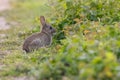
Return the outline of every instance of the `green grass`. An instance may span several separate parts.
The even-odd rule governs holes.
[[[120,32],[119,14],[118,10],[117,10],[120,6],[116,4],[118,0],[112,2],[114,4],[111,11],[111,1],[113,0],[108,0],[108,2],[104,4],[104,0],[99,2],[99,3],[94,0],[91,1],[87,0],[83,0],[80,4],[79,0],[74,2],[71,0],[61,0],[57,2],[51,8],[44,4],[50,4],[47,0],[44,1],[40,0],[12,0],[11,4],[13,5],[13,9],[9,11],[6,11],[0,14],[5,17],[11,26],[11,30],[1,31],[0,33],[5,33],[7,36],[1,44],[0,42],[0,50],[4,52],[4,51],[8,51],[5,53],[0,58],[0,80],[12,80],[25,77],[32,80],[119,80],[120,66],[119,62],[120,54]],[[40,28],[40,23],[38,19],[40,15],[44,15],[50,23],[54,23],[54,25],[58,30],[58,31],[54,38],[53,43],[49,48],[43,48],[28,54],[22,51],[22,45],[25,38],[29,35],[35,32],[38,32]],[[12,25],[11,21],[16,23]],[[56,42],[60,40],[61,44]],[[117,13],[117,17],[113,16]],[[53,2],[55,1],[51,0],[51,4]],[[86,7],[89,5],[91,7]]]
[[[11,26],[11,29],[9,30],[3,31],[0,33],[6,33],[8,35],[8,39],[7,39],[2,43],[4,47],[2,48],[8,48],[6,47],[10,48],[9,47],[8,45],[7,47],[7,42],[9,46],[10,45],[14,47],[14,46],[17,47],[21,45],[25,37],[24,37],[27,33],[29,34],[33,33],[31,32],[37,29],[36,28],[40,27],[41,23],[40,25],[39,19],[38,21],[40,15],[44,15],[44,16],[48,14],[49,14],[50,8],[49,10],[49,6],[48,8],[45,3],[46,1],[37,0],[37,4],[34,0],[26,1],[28,0],[24,1],[22,0],[20,1],[16,0],[12,0],[11,3],[13,8],[11,9],[13,10],[6,11],[0,14],[5,17]],[[46,16],[47,19],[50,16]],[[15,46],[16,45],[18,46]]]
[[[0,43],[0,49],[3,53],[2,57],[0,59],[0,63],[1,67],[3,65],[5,66],[1,69],[0,70],[0,79],[5,79],[9,80],[13,78],[17,75],[22,75],[21,73],[25,74],[24,73],[25,66],[26,66],[26,70],[29,66],[32,68],[32,65],[37,65],[35,61],[34,60],[36,59],[37,55],[35,54],[24,54],[24,52],[22,50],[22,45],[25,38],[33,32],[39,31],[38,28],[40,29],[40,25],[41,25],[39,21],[39,16],[44,15],[47,19],[48,20],[49,18],[50,8],[46,6],[47,4],[47,0],[41,1],[43,0],[35,0],[37,1],[31,0],[11,0],[12,9],[11,10],[2,12],[1,15],[5,17],[9,23],[11,27],[9,30],[1,31],[0,33],[2,34],[6,34],[7,37],[6,37],[2,43]],[[21,67],[23,66],[23,72],[20,72],[15,70],[15,66],[17,67],[18,64],[22,64]],[[40,55],[39,53],[38,55]],[[31,60],[31,56],[32,58]],[[25,69],[25,73],[26,71]]]

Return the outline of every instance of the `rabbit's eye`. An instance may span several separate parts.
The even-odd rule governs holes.
[[[52,29],[52,27],[49,28]]]

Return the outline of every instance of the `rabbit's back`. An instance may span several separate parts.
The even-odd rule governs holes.
[[[34,34],[26,39],[23,45],[23,50],[27,51],[25,52],[30,52],[32,50],[37,49],[41,47],[44,47],[51,44],[51,36],[44,33],[36,33],[38,34]]]

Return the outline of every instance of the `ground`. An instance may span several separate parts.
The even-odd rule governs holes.
[[[17,54],[16,53],[20,54],[24,54],[24,53],[22,49],[22,45],[26,37],[32,33],[33,29],[36,29],[36,23],[40,28],[40,23],[37,23],[39,22],[35,20],[38,19],[40,15],[46,15],[46,13],[49,13],[48,9],[49,8],[45,6],[45,1],[40,0],[36,0],[39,1],[37,2],[42,4],[37,4],[34,0],[29,1],[29,0],[24,1],[20,0],[22,1],[16,0],[0,0],[0,70],[3,70],[4,67],[7,67],[6,63],[5,65],[3,61],[5,58],[5,62],[6,61],[5,57],[8,56],[13,55]],[[25,76],[21,77],[10,77],[10,79],[15,80],[27,80],[29,79]],[[2,77],[4,78],[0,78],[0,80],[2,79],[6,79],[8,80],[8,77]],[[13,56],[11,56],[12,59]],[[8,62],[9,64],[9,61]]]
[[[36,3],[32,0],[29,2],[25,1],[11,0],[0,0],[0,5],[1,3],[0,8],[0,48],[1,48],[0,52],[2,53],[6,53],[6,52],[10,53],[13,50],[19,49],[20,51],[23,42],[25,38],[24,34],[28,32],[28,34],[32,32],[31,31],[35,28],[37,23],[36,19],[39,18],[40,15],[45,15],[45,13],[49,11],[45,10],[48,8],[44,6],[44,2],[46,1],[43,2],[39,0],[37,1],[42,3],[40,4],[42,5],[40,5]],[[23,38],[19,38],[22,36],[23,36]],[[35,13],[34,11],[35,9]],[[36,11],[37,9],[37,13]],[[34,6],[31,6],[32,5]],[[40,27],[40,24],[39,25]]]
[[[5,1],[0,0],[0,9],[1,7],[0,16],[0,80],[120,80],[120,63],[119,65],[120,58],[120,22],[119,24],[120,18],[120,11],[119,13],[120,5],[117,3],[120,3],[120,0],[107,0],[54,0],[39,0],[13,0]],[[46,17],[47,21],[53,24],[57,31],[54,37],[52,45],[50,47],[42,48],[29,54],[27,54],[22,50],[22,46],[24,41],[28,36],[32,34],[40,31],[41,26],[39,18],[41,15]]]

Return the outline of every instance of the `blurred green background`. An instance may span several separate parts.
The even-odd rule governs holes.
[[[13,9],[0,12],[0,16],[4,16],[11,26],[10,30],[0,31],[0,33],[8,35],[0,44],[0,50],[4,53],[1,53],[0,62],[0,80],[57,80],[119,80],[120,76],[120,62],[119,64],[120,53],[120,0],[43,0],[10,0],[10,3]],[[48,48],[40,49],[29,54],[25,54],[22,50],[22,45],[25,38],[31,34],[35,33],[40,31],[41,25],[39,21],[39,16],[44,15],[49,23],[53,25],[57,30],[57,32],[53,39],[52,45]],[[11,22],[16,22],[16,24],[11,24]]]

